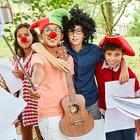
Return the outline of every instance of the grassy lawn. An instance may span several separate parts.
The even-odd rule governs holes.
[[[136,74],[139,80],[140,80],[140,56],[139,58],[140,50],[139,52],[140,44],[140,37],[126,37],[126,41],[127,39],[131,45],[132,45],[134,50],[136,54],[136,56],[134,57],[125,57],[129,66],[131,67]],[[10,58],[11,60],[12,56],[12,55],[8,47],[4,41],[2,37],[0,37],[0,58],[6,56]],[[94,43],[97,44],[98,44],[98,43],[102,37],[103,36],[98,36],[98,38],[94,40]]]

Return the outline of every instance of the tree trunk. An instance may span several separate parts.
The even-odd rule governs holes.
[[[113,31],[113,24],[114,20],[113,15],[113,11],[112,2],[105,2],[105,3],[101,5],[102,12],[106,23],[106,28],[107,26],[106,31],[109,35],[112,35]]]

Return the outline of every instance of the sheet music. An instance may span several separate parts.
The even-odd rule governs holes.
[[[112,99],[114,104],[116,108],[126,115],[136,120],[139,119],[140,119],[140,98],[129,99],[113,96],[112,95]]]
[[[105,97],[107,109],[112,108],[114,107],[113,102],[111,96],[126,97],[134,97],[135,95],[135,90],[134,92],[135,87],[134,89],[135,83],[135,79],[129,79],[129,81],[123,84],[120,84],[119,81],[117,81],[105,82]]]
[[[17,140],[17,135],[15,126],[11,124],[12,125],[10,125],[7,127],[6,128],[3,132],[0,133],[0,140]]]
[[[4,57],[0,59],[0,73],[3,77],[10,91],[10,93],[14,94],[14,93],[18,91],[22,88],[23,84],[22,80],[18,78],[16,78],[12,72],[13,68],[12,70],[12,65],[7,57]]]
[[[134,120],[129,117],[125,115],[117,109],[115,108],[111,108],[107,110],[106,109],[105,118],[105,132],[107,132],[105,133],[119,130],[123,130],[126,129],[135,128],[135,124]]]
[[[18,116],[23,110],[27,104],[22,98],[17,98],[15,97],[11,94],[2,88],[0,86],[0,133],[1,133],[5,130],[7,126],[10,126],[13,122],[14,121],[16,120]]]

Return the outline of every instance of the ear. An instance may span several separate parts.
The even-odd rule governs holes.
[[[61,41],[63,39],[64,35],[65,34],[61,33]]]

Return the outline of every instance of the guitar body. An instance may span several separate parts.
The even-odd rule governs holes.
[[[60,128],[61,132],[68,136],[73,137],[81,136],[87,133],[92,129],[94,125],[94,121],[91,115],[86,111],[85,106],[85,100],[83,96],[78,94],[76,94],[75,97],[76,97],[74,102],[70,100],[70,97],[68,96],[63,98],[61,103],[62,107],[64,110],[64,115],[60,122]]]

